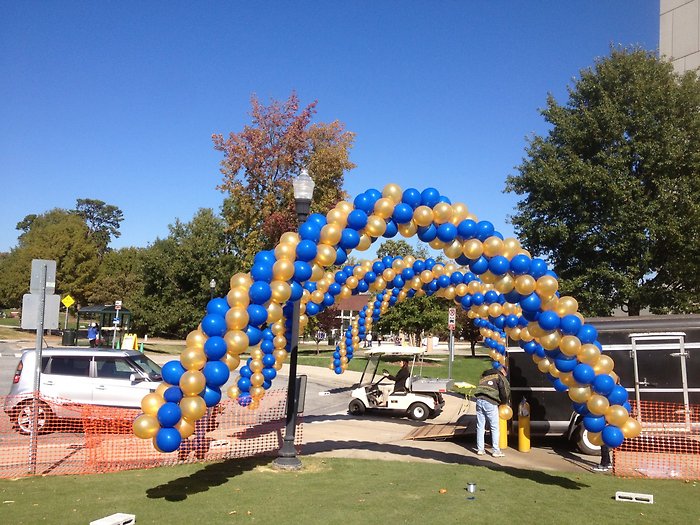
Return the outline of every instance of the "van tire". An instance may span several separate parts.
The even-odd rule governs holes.
[[[357,416],[362,416],[365,412],[365,406],[359,399],[354,399],[350,401],[348,407],[348,411],[350,415]]]
[[[594,445],[588,438],[588,432],[585,428],[583,423],[579,423],[576,428],[573,435],[573,441],[575,445],[581,453],[588,455],[600,456],[601,452],[600,446]]]
[[[29,435],[31,432],[31,421],[33,400],[29,399],[22,402],[12,411],[12,424],[14,430],[23,435]],[[51,432],[55,417],[49,406],[44,401],[39,401],[38,434],[45,434]]]

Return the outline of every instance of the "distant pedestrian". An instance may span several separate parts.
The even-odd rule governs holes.
[[[368,347],[372,347],[372,336],[371,332],[366,334],[366,346]]]
[[[92,348],[96,347],[96,344],[99,331],[96,323],[92,322],[89,327],[87,333],[87,337],[89,342],[89,346]]]
[[[383,338],[381,333],[379,333],[377,337],[378,346],[382,346],[381,345]]]

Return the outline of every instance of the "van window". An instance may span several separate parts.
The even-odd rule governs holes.
[[[97,377],[108,379],[129,379],[131,374],[136,371],[123,359],[99,357],[95,357],[97,372]]]
[[[48,368],[48,374],[88,377],[89,373],[91,358],[87,356],[55,356],[51,358]]]

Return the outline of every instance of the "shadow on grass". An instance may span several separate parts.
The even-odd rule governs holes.
[[[345,441],[327,440],[303,445],[303,454],[311,454],[323,452],[345,450],[359,450],[403,456],[408,456],[419,459],[429,459],[445,463],[485,467],[521,479],[526,479],[542,485],[551,485],[570,490],[578,490],[589,487],[589,485],[572,480],[567,477],[551,474],[541,471],[525,469],[501,465],[483,458],[474,456],[433,450],[426,450],[418,447],[390,444],[382,444],[366,441],[353,440]]]
[[[259,458],[250,460],[233,459],[207,464],[201,469],[190,475],[172,480],[167,483],[149,489],[145,492],[149,499],[162,499],[173,502],[185,501],[189,496],[207,491],[213,487],[219,486],[238,476],[259,466],[271,463],[274,458]]]

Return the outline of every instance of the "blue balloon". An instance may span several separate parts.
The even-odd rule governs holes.
[[[499,255],[495,255],[489,262],[489,269],[493,274],[498,275],[503,275],[509,271],[510,263],[506,257]]]
[[[477,223],[476,238],[482,241],[493,235],[494,231],[495,231],[494,226],[491,222],[487,221],[480,221]]]
[[[477,224],[474,220],[470,219],[464,219],[458,226],[458,233],[463,239],[468,240],[475,237],[477,230]]]
[[[624,403],[628,401],[628,394],[625,388],[620,385],[615,385],[607,396],[608,401],[612,405],[624,405]]]
[[[321,214],[317,213],[313,213],[315,214],[311,214],[307,219],[307,223],[308,222],[312,224],[315,224],[319,229],[326,225],[327,221],[325,216]]]
[[[210,337],[215,336],[222,336],[226,333],[227,327],[225,318],[219,315],[208,314],[202,320],[201,324],[202,330],[206,335]]]
[[[586,403],[572,403],[573,410],[579,414],[584,415],[584,416],[590,413],[589,412],[589,411]]]
[[[241,391],[241,393],[239,396],[237,401],[240,406],[245,407],[251,404],[252,402],[252,398],[250,395],[247,391],[245,392]]]
[[[218,387],[224,384],[229,379],[230,372],[226,364],[221,361],[208,361],[202,371],[206,379],[207,386]]]
[[[224,316],[230,307],[226,299],[222,298],[215,298],[211,299],[207,305],[207,314],[212,314],[217,315]]]
[[[200,397],[202,397],[207,407],[212,407],[219,403],[221,399],[222,395],[220,388],[216,387],[211,387],[207,385],[204,390],[200,393]]]
[[[441,288],[445,288],[449,286],[451,284],[450,277],[444,274],[438,277],[437,282],[439,287]]]
[[[578,363],[577,358],[555,358],[555,367],[561,372],[570,372],[574,370]]]
[[[584,416],[583,421],[584,427],[590,432],[600,432],[604,429],[606,425],[606,421],[604,416],[598,416],[591,414]]]
[[[527,296],[520,300],[520,304],[521,308],[525,311],[536,312],[540,309],[541,305],[541,300],[539,296],[535,291]]]
[[[306,262],[302,261],[296,261],[294,264],[295,271],[294,272],[294,280],[299,283],[307,281],[311,278],[312,274],[312,269],[310,265]]]
[[[166,453],[173,452],[180,446],[182,439],[180,433],[175,428],[161,428],[156,435],[156,444],[158,449]]]
[[[479,306],[484,303],[484,295],[479,292],[472,294],[472,304],[476,306]]]
[[[558,378],[555,378],[555,379],[552,383],[556,391],[561,392],[563,392],[567,391],[569,387],[565,384]]]
[[[227,351],[227,347],[225,341],[222,337],[218,336],[214,336],[207,339],[204,345],[204,351],[208,359],[212,360],[216,360],[221,359],[225,355]]]
[[[510,268],[512,272],[516,275],[523,275],[529,272],[531,259],[529,257],[523,254],[518,254],[513,257],[510,262]]]
[[[256,304],[252,304],[247,307],[247,311],[249,318],[249,324],[258,327],[267,321],[268,316],[268,312],[262,305]]]
[[[415,277],[415,273],[413,269],[411,268],[405,268],[401,271],[401,275],[404,280],[404,281],[408,281],[412,279]]]
[[[407,188],[402,195],[402,202],[408,205],[413,209],[417,208],[421,203],[421,193],[417,189],[413,188]]]
[[[386,228],[383,237],[388,238],[392,238],[396,236],[398,232],[398,228],[396,224],[393,220],[389,220],[386,224]]]
[[[450,277],[450,279],[451,283],[455,285],[462,284],[464,281],[464,275],[459,271],[454,271]]]
[[[272,294],[270,286],[267,282],[257,281],[250,286],[249,292],[249,297],[252,302],[258,304],[264,304],[270,299]],[[220,334],[214,334],[217,335],[222,335],[226,332],[224,328],[224,332]],[[225,325],[225,319],[224,321],[224,327]]]
[[[361,193],[355,197],[353,203],[355,208],[363,211],[368,214],[373,212],[374,204],[375,201],[368,195],[365,193]]]
[[[415,261],[413,265],[413,269],[416,274],[420,273],[426,269],[424,261],[419,259]]]
[[[250,379],[245,377],[240,377],[237,383],[237,386],[241,393],[242,392],[247,392],[250,390],[251,384]]]
[[[319,313],[320,310],[318,305],[311,301],[307,303],[306,308],[306,313],[308,316],[312,316],[312,317]]]
[[[530,267],[529,271],[531,276],[536,279],[538,279],[546,274],[548,269],[545,261],[539,258],[533,258],[530,263]]]
[[[392,217],[395,222],[399,224],[404,224],[410,222],[413,216],[413,208],[408,204],[403,202],[396,205],[393,212]]]
[[[374,207],[374,203],[379,199],[382,198],[382,193],[378,190],[374,188],[371,188],[365,191],[365,192],[372,201]]]
[[[265,368],[271,367],[274,366],[274,365],[276,361],[274,355],[270,354],[265,354],[264,356],[263,354],[262,362]]]
[[[164,381],[169,384],[174,385],[179,385],[180,378],[185,371],[186,371],[180,362],[176,360],[172,360],[167,362],[162,366],[161,371],[161,375]]]
[[[347,219],[347,223],[349,227],[357,231],[362,229],[366,226],[368,221],[368,217],[367,213],[359,209],[355,209],[349,213]]]
[[[602,431],[601,437],[603,441],[608,447],[613,448],[617,448],[622,444],[624,440],[624,436],[621,430],[617,427],[613,425],[607,425]]]
[[[351,228],[344,228],[341,233],[341,238],[339,244],[343,249],[348,250],[354,249],[358,245],[360,241],[360,237],[359,233],[355,230]]]
[[[457,227],[451,223],[445,223],[438,226],[437,231],[437,238],[444,242],[453,242],[457,235]]]
[[[162,427],[173,427],[181,418],[182,414],[179,405],[174,402],[165,402],[159,409],[157,413],[157,419]]]
[[[296,301],[300,299],[303,295],[303,288],[300,284],[293,280],[290,284],[291,290],[290,301]]]
[[[438,190],[434,188],[430,187],[421,192],[421,204],[433,208],[440,200],[440,195]]]
[[[261,341],[262,337],[262,331],[258,328],[248,325],[245,331],[249,341],[249,346],[255,346]]]
[[[593,325],[587,324],[583,324],[579,330],[576,335],[578,337],[582,344],[592,343],[596,340],[597,336],[597,331]]]
[[[486,272],[489,268],[489,262],[482,254],[476,261],[472,262],[469,266],[470,270],[477,275],[480,275]]]
[[[548,331],[558,329],[560,324],[560,319],[556,312],[552,311],[542,311],[538,317],[538,323],[542,329]]]
[[[274,362],[272,366],[266,367],[263,368],[262,373],[266,380],[271,381],[276,377],[277,373],[277,372],[274,367],[273,368]]]
[[[429,225],[424,227],[419,227],[417,230],[417,235],[420,240],[424,242],[430,242],[437,237],[437,229],[433,223]]]
[[[572,314],[568,314],[561,318],[560,325],[561,332],[565,335],[576,335],[580,329],[582,325],[582,321],[576,316]]]
[[[297,260],[301,261],[306,262],[312,261],[317,255],[317,244],[310,240],[302,240],[297,244],[296,249],[296,256]]]
[[[573,369],[573,376],[576,381],[580,384],[585,385],[592,383],[596,375],[594,369],[589,365],[584,363],[580,363]]]
[[[163,396],[166,402],[177,403],[182,399],[184,395],[181,389],[176,386],[172,386],[165,390]]]
[[[265,264],[270,266],[274,264],[276,260],[275,258],[274,251],[270,250],[265,250],[257,253],[254,258],[254,264]]]
[[[299,234],[302,240],[308,240],[317,243],[320,241],[320,235],[321,229],[318,225],[311,223],[307,221],[299,227]]]
[[[252,266],[250,273],[254,281],[258,281],[271,282],[273,275],[272,264],[262,263],[257,263]]]
[[[596,376],[592,383],[593,390],[597,393],[601,395],[606,396],[610,394],[615,385],[615,382],[611,376],[607,374],[601,374]]]

